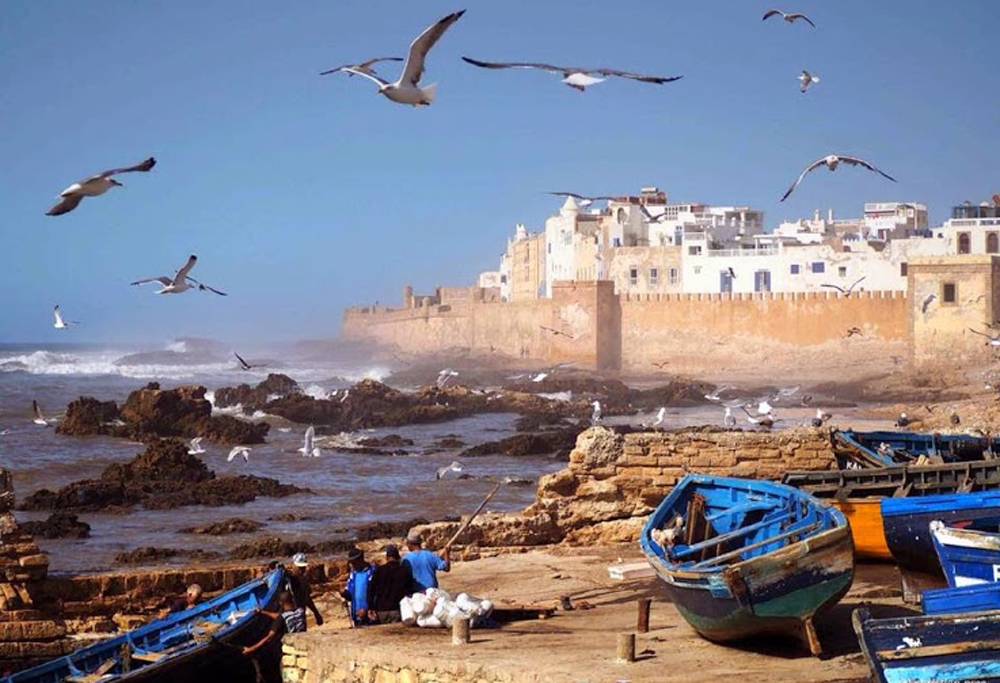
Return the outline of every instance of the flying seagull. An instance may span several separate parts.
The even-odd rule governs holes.
[[[547,372],[541,372],[534,376],[530,378],[533,383],[539,383],[543,381],[548,377],[549,373]]]
[[[937,295],[932,293],[924,298],[921,304],[921,309],[922,313],[926,313],[930,305],[937,297]]]
[[[379,87],[379,92],[394,102],[416,106],[432,104],[436,94],[436,83],[423,88],[419,87],[419,82],[424,72],[424,64],[427,54],[449,27],[453,24],[464,14],[464,10],[447,15],[428,28],[411,43],[407,59],[400,77],[397,81],[391,83],[376,75],[369,67],[361,68],[346,66],[334,70],[362,76],[375,82]]]
[[[463,465],[457,461],[453,461],[452,463],[444,467],[438,468],[436,471],[436,479],[439,480],[446,476],[448,472],[452,471],[458,473],[463,471]]]
[[[357,71],[363,71],[370,74],[375,74],[371,66],[380,62],[391,61],[400,62],[405,60],[398,57],[379,57],[367,60],[358,64],[346,64],[320,72],[320,75],[327,75],[340,72],[347,72],[351,78]]]
[[[475,66],[490,69],[537,69],[563,75],[562,82],[568,86],[582,92],[588,87],[603,82],[608,77],[619,77],[648,83],[663,84],[679,80],[683,76],[660,77],[606,68],[583,68],[558,66],[542,63],[520,62],[492,62],[482,61],[462,56],[464,61]]]
[[[1000,334],[992,335],[985,333],[977,331],[971,328],[968,328],[970,332],[987,338],[985,345],[996,347],[1000,347]]]
[[[315,430],[314,426],[309,426],[304,435],[303,446],[297,450],[305,457],[320,457],[321,453],[320,449],[314,445]]]
[[[439,372],[436,382],[436,385],[440,388],[444,387],[450,380],[450,379],[459,375],[457,371],[449,368],[445,368]]]
[[[249,463],[249,454],[252,448],[245,446],[236,446],[232,448],[227,457],[227,462],[232,462],[237,456],[242,456],[245,462]]]
[[[798,79],[800,83],[800,90],[803,94],[807,91],[811,84],[820,82],[820,78],[804,69]]]
[[[140,285],[153,282],[159,283],[162,287],[156,294],[181,294],[191,288],[189,281],[194,284],[202,291],[210,291],[222,296],[228,296],[225,293],[201,283],[188,275],[190,271],[197,262],[197,256],[192,254],[182,268],[176,272],[173,278],[162,276],[134,281],[130,285]]]
[[[59,305],[55,305],[53,310],[54,318],[54,329],[67,329],[71,325],[75,325],[80,324],[76,321],[65,321],[62,317]]]
[[[849,298],[854,288],[860,283],[866,279],[866,275],[853,282],[847,289],[835,284],[822,284],[819,286],[823,287],[835,289],[844,294],[845,298]]]
[[[657,413],[655,421],[650,425],[653,427],[658,427],[663,423],[665,419],[666,411],[665,407],[660,407]]]
[[[863,336],[863,332],[860,328],[855,326],[855,327],[848,328],[846,335],[847,339],[855,335]]]
[[[752,424],[761,426],[767,428],[771,428],[774,423],[774,414],[765,414],[755,418],[744,406],[743,411],[746,413],[748,422]]]
[[[207,451],[200,445],[204,437],[194,437],[190,442],[189,447],[188,454],[192,455],[196,455],[205,453]]]
[[[793,23],[800,18],[815,28],[816,28],[815,24],[805,15],[801,13],[786,13],[777,9],[770,9],[762,16],[762,21],[766,20],[772,16],[779,15],[788,23]]]
[[[240,355],[235,352],[233,352],[235,356],[239,363],[241,370],[248,371],[254,368],[265,367],[261,364],[256,364],[252,365],[246,362]]]
[[[155,166],[156,162],[155,158],[151,157],[133,166],[108,170],[73,184],[60,193],[61,200],[47,211],[45,215],[56,216],[70,212],[78,206],[84,197],[95,197],[103,194],[113,187],[124,185],[113,178],[114,175],[131,172],[148,172]]]
[[[665,366],[669,364],[669,361],[664,361],[660,362],[653,362],[652,365],[658,369],[662,370]]]
[[[548,332],[556,336],[564,336],[575,341],[576,337],[575,336],[565,332],[550,327],[544,326],[539,326],[541,330]]]
[[[50,420],[45,418],[39,405],[36,400],[32,400],[32,405],[34,416],[33,423],[37,425],[46,427],[49,426]]]
[[[788,189],[782,197],[780,201],[785,201],[801,182],[809,172],[825,164],[831,172],[835,170],[841,162],[852,166],[859,165],[871,171],[878,173],[892,182],[896,182],[896,180],[870,163],[858,157],[847,155],[832,154],[817,160],[808,166]]]

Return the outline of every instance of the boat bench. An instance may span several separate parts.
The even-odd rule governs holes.
[[[670,550],[670,557],[675,560],[698,552],[751,534],[770,525],[780,524],[793,517],[794,512],[789,511],[770,519],[765,519],[761,521],[697,543],[676,551]],[[774,509],[772,505],[768,509]]]
[[[741,513],[759,510],[768,511],[770,510],[781,509],[772,502],[755,501],[736,505],[716,513],[704,516],[706,520],[711,523],[718,519],[735,516]]]

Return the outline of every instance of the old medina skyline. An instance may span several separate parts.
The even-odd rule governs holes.
[[[3,237],[0,332],[0,683],[556,683],[972,681],[1000,680],[1000,437],[1000,202],[995,39],[1000,3],[844,0],[771,6],[742,0],[483,2],[246,2],[98,3],[46,0],[0,5]]]

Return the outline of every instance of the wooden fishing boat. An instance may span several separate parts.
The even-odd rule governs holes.
[[[720,643],[766,634],[789,634],[803,639],[815,656],[822,652],[812,621],[817,612],[837,602],[851,586],[854,568],[852,540],[845,517],[833,507],[798,490],[773,482],[688,474],[650,515],[640,535],[640,545],[651,565],[665,584],[667,593],[686,620],[703,637]]]
[[[951,614],[1000,610],[1000,583],[982,583],[966,586],[931,589],[922,591],[921,604],[924,614],[930,615]]]
[[[960,434],[935,434],[889,431],[857,432],[851,430],[836,430],[830,435],[839,467],[859,466],[865,468],[879,468],[912,463],[922,456],[944,463],[991,460],[1000,452],[1000,439]]]
[[[1000,534],[977,530],[951,527],[938,520],[930,522],[930,531],[935,551],[946,579],[950,587],[959,587],[1000,582]]]
[[[880,501],[884,497],[913,497],[987,490],[1000,490],[1000,460],[934,465],[900,465],[883,468],[849,469],[834,471],[790,471],[783,477],[782,483],[802,489],[814,496],[826,499],[843,512],[850,524],[857,558],[890,561],[893,557],[886,542]]]
[[[1000,681],[1000,611],[918,616],[886,619],[872,619],[867,609],[859,609],[853,613],[853,624],[864,655],[872,672],[874,680],[880,683],[950,683],[979,681],[983,683]]]
[[[901,498],[885,498],[880,502],[886,540],[893,557],[902,567],[921,572],[940,575],[942,569],[935,553],[933,539],[930,530],[931,522],[937,520],[949,525],[973,526],[985,530],[996,531],[1000,522],[1000,491],[981,491],[956,494]]]
[[[4,678],[0,678],[0,683],[106,683],[131,682],[154,683],[183,681],[187,683],[202,681],[207,683],[223,680],[254,680],[253,662],[241,653],[242,647],[256,643],[266,632],[271,622],[256,612],[256,608],[274,610],[284,572],[279,568],[262,578],[250,582],[193,608],[150,623],[134,630]]]

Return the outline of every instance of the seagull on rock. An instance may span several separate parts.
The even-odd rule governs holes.
[[[67,329],[71,325],[78,325],[78,321],[65,321],[61,314],[59,305],[55,305],[53,310],[54,318],[54,329]]]
[[[454,472],[459,473],[463,471],[463,465],[457,461],[453,461],[452,463],[444,467],[438,468],[436,471],[436,479],[440,480],[446,476],[450,472]]]
[[[329,73],[342,71],[351,74],[358,75],[373,81],[380,87],[378,92],[394,102],[416,106],[432,104],[436,94],[436,83],[422,88],[418,84],[424,72],[424,65],[427,54],[449,27],[453,24],[464,14],[465,9],[448,15],[428,28],[411,43],[407,59],[400,77],[397,81],[391,83],[378,76],[371,70],[370,65],[382,59],[370,60],[359,65],[340,67],[329,71]]]
[[[748,422],[755,425],[761,426],[768,429],[772,427],[774,423],[774,414],[772,413],[762,415],[759,417],[754,417],[744,406],[743,411],[746,413]]]
[[[245,446],[236,446],[232,448],[227,457],[227,462],[232,462],[237,456],[242,456],[246,464],[249,462],[249,454],[252,448]]]
[[[303,446],[297,450],[305,457],[321,457],[321,450],[314,445],[315,431],[314,426],[310,426],[305,432]]]
[[[736,418],[733,416],[731,407],[725,405],[724,424],[725,426],[731,428],[735,427],[737,423]]]
[[[457,377],[459,373],[453,369],[445,368],[438,373],[436,384],[438,388],[443,388],[453,377]]]
[[[786,13],[777,9],[770,9],[762,16],[762,21],[765,21],[773,16],[780,15],[787,23],[793,23],[800,18],[815,28],[817,27],[805,14],[799,13]]]
[[[522,62],[492,62],[482,61],[462,56],[464,61],[475,66],[488,69],[536,69],[564,75],[562,82],[568,86],[582,92],[588,87],[603,82],[608,77],[619,77],[647,83],[662,84],[679,80],[683,76],[675,76],[665,77],[648,75],[606,68],[583,68],[558,66],[544,63]]]
[[[798,78],[800,85],[800,90],[803,94],[807,91],[811,84],[820,82],[820,78],[804,69]]]
[[[894,178],[879,169],[869,162],[859,157],[849,155],[837,154],[832,154],[817,160],[808,166],[788,189],[782,197],[780,201],[785,201],[792,193],[809,172],[821,166],[825,165],[831,172],[835,171],[840,163],[855,166],[861,166],[866,169],[877,173],[891,181],[896,182]]]
[[[600,422],[602,418],[602,410],[601,406],[600,401],[596,400],[591,403],[593,409],[591,417],[591,423],[596,424]]]
[[[200,445],[204,437],[194,437],[190,442],[189,447],[188,454],[193,455],[197,455],[202,454],[206,452],[205,448]]]
[[[162,287],[156,294],[180,294],[192,288],[189,282],[195,284],[200,291],[209,291],[222,296],[227,296],[227,294],[202,283],[189,276],[189,272],[197,262],[197,256],[192,254],[182,268],[177,271],[173,278],[163,276],[144,279],[132,282],[131,285],[140,285],[153,282],[159,283]]]
[[[830,413],[825,412],[821,409],[817,408],[815,417],[811,421],[812,426],[818,428],[823,426],[832,416]]]
[[[151,157],[133,166],[108,170],[73,184],[60,193],[61,200],[50,208],[45,214],[51,216],[58,216],[69,212],[75,209],[85,197],[93,197],[102,195],[113,187],[124,185],[120,182],[114,179],[114,175],[131,172],[148,172],[155,166],[156,162],[155,158]]]

